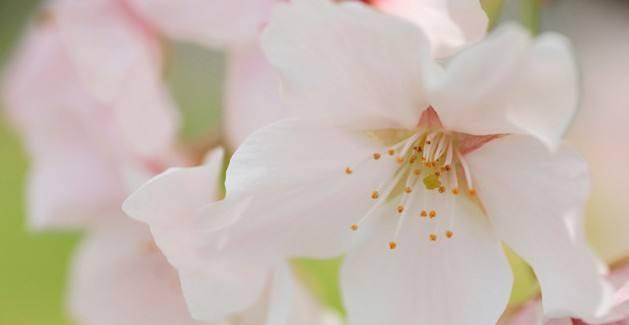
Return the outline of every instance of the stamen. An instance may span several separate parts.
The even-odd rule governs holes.
[[[345,169],[345,174],[350,175],[354,172],[353,171],[352,168],[348,167]]]
[[[437,214],[435,210],[431,210],[428,215],[429,215],[430,219],[434,219],[437,215]]]
[[[449,239],[453,237],[454,235],[453,231],[449,230],[448,229],[445,233],[447,238]]]
[[[352,224],[351,226],[351,230],[353,231],[357,231],[359,227],[360,226],[356,224]]]
[[[414,173],[416,176],[420,176],[421,174],[421,169],[416,169],[415,168]]]
[[[440,186],[438,190],[440,193],[444,193],[446,190],[445,186]]]
[[[373,156],[372,154],[374,160],[379,160],[381,158],[381,154],[379,152],[375,152],[374,154],[373,152]]]
[[[432,233],[429,235],[429,239],[432,241],[437,241],[438,238],[437,235],[438,234]]]
[[[422,210],[420,214],[421,217],[426,217],[428,216],[428,212],[426,210]]]
[[[388,155],[393,156],[395,154],[395,150],[393,149],[388,149],[387,151]]]
[[[389,242],[389,248],[392,250],[396,249],[397,245],[397,243],[393,241]]]
[[[401,205],[397,207],[396,210],[399,214],[402,214],[404,211],[404,206]]]
[[[379,195],[379,192],[377,191],[373,191],[371,194],[371,198],[374,199],[378,199]]]

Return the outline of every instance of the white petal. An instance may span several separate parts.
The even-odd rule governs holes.
[[[532,42],[526,31],[515,25],[505,25],[486,40],[455,57],[446,69],[445,77],[434,84],[433,105],[448,128],[462,132],[480,135],[485,134],[516,133],[533,135],[553,149],[559,144],[561,136],[572,119],[577,107],[577,94],[575,64],[567,41],[555,34],[546,34]]]
[[[429,38],[435,56],[440,57],[447,55],[468,44],[480,40],[486,33],[488,22],[488,18],[481,6],[481,2],[477,0],[402,0],[376,0],[371,4],[384,12],[402,17],[411,21],[421,27]]]
[[[385,215],[363,239],[364,243],[348,253],[342,272],[342,286],[350,325],[411,324],[431,324],[450,325],[459,324],[480,325],[495,324],[506,306],[511,288],[512,277],[510,269],[498,240],[494,234],[488,221],[477,206],[468,201],[460,200],[455,218],[455,236],[447,240],[441,232],[446,229],[437,228],[440,238],[435,243],[428,239],[432,222],[412,216],[402,226],[396,250],[390,250],[387,246],[394,233],[399,218]]]
[[[227,212],[221,205],[247,200],[248,205],[242,212],[238,223],[224,230],[225,243],[221,254],[240,254],[268,259],[291,256],[331,257],[341,254],[351,242],[350,226],[361,218],[373,203],[370,194],[386,181],[397,167],[395,159],[388,157],[375,161],[370,157],[375,150],[382,150],[381,146],[366,141],[363,135],[302,120],[283,120],[264,128],[250,136],[240,147],[231,160],[226,179],[227,199],[222,203],[208,207],[204,212],[206,219]],[[344,173],[348,166],[354,168],[352,175]]]
[[[172,168],[152,179],[132,193],[123,204],[123,209],[129,216],[145,222],[152,226],[159,227],[172,226],[179,223],[191,221],[201,209],[210,203],[218,199],[222,161],[224,154],[222,149],[216,149],[210,155],[207,162],[201,166],[186,168]]]
[[[430,62],[429,44],[424,35],[413,25],[400,19],[382,14],[359,4],[333,4],[327,1],[295,1],[281,6],[274,12],[272,20],[262,37],[263,48],[270,62],[281,74],[287,105],[296,115],[330,119],[337,123],[349,123],[363,127],[371,126],[380,127],[394,126],[414,127],[419,120],[419,115],[427,106],[423,93],[423,75],[430,69],[436,69]]]
[[[185,40],[212,47],[221,47],[248,44],[252,42],[268,20],[276,0],[180,0],[176,1],[166,0],[129,0],[130,4],[143,16],[167,35],[178,40]]]
[[[217,150],[210,155],[206,164],[198,167],[171,169],[153,179],[132,194],[123,205],[123,210],[130,215],[149,224],[156,242],[179,273],[185,298],[192,314],[196,319],[211,320],[219,320],[232,313],[243,311],[255,303],[260,297],[269,277],[270,267],[254,259],[247,259],[240,256],[228,256],[224,258],[213,258],[210,262],[205,258],[207,249],[213,253],[221,237],[211,234],[205,223],[225,222],[233,211],[239,211],[237,207],[228,204],[229,209],[223,210],[216,208],[210,211],[209,215],[202,214],[217,197],[223,154],[222,150]],[[222,207],[231,202],[224,204],[215,204],[210,206]]]
[[[225,130],[231,147],[236,148],[245,138],[258,129],[282,118],[287,117],[289,113],[281,99],[280,84],[279,77],[266,60],[259,46],[254,45],[231,50],[229,54],[229,64],[227,69],[226,96],[225,101],[226,109],[224,113]]]
[[[467,157],[479,196],[499,236],[532,266],[541,284],[545,314],[551,317],[575,316],[586,319],[599,316],[609,308],[609,287],[602,278],[582,233],[582,221],[579,214],[585,203],[589,190],[587,165],[580,157],[568,148],[562,147],[555,153],[551,153],[542,143],[530,137],[513,135],[494,140],[473,152]]]
[[[146,324],[165,325],[180,324],[184,325],[203,324],[192,319],[187,310],[176,273],[152,242],[148,229],[138,224],[129,224],[121,227],[103,228],[89,234],[81,245],[74,262],[69,295],[69,306],[72,314],[78,323],[94,325],[109,325],[113,324],[130,325]]]

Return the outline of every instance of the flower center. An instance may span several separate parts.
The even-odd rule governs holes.
[[[370,210],[357,222],[351,225],[351,230],[358,231],[362,223],[381,212],[385,203],[393,203],[391,214],[399,218],[395,232],[388,245],[391,250],[398,246],[397,238],[401,228],[407,218],[417,218],[428,224],[427,240],[437,242],[441,239],[450,239],[454,237],[457,201],[461,195],[466,195],[467,199],[476,200],[476,194],[470,169],[463,155],[467,149],[460,144],[461,139],[460,134],[449,132],[438,123],[431,126],[421,127],[392,146],[385,147],[382,151],[374,152],[364,162],[377,163],[389,159],[394,159],[397,166],[389,177],[377,188],[373,189],[368,198],[375,202]],[[344,174],[351,176],[360,171],[347,166]]]

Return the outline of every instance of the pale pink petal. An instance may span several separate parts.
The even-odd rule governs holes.
[[[166,87],[157,76],[144,74],[134,67],[129,69],[131,73],[123,82],[123,86],[119,97],[112,104],[114,117],[120,136],[131,153],[143,158],[150,158],[162,156],[167,156],[174,146],[178,130],[179,118],[174,101],[170,96]]]
[[[139,19],[124,1],[96,0],[57,0],[52,8],[53,22],[58,29],[63,40],[67,54],[72,60],[83,83],[93,96],[112,107],[120,136],[132,153],[145,157],[164,153],[173,144],[178,122],[174,104],[162,82],[162,60],[161,45],[154,30]]]
[[[582,233],[582,220],[579,215],[589,191],[587,164],[576,154],[565,146],[553,153],[540,142],[531,137],[511,135],[494,140],[467,156],[474,183],[480,199],[500,238],[532,266],[541,285],[545,315],[552,317],[570,316],[589,319],[603,315],[610,307],[610,286],[603,280]]]
[[[78,323],[88,325],[109,325],[114,324],[127,325],[150,324],[160,325],[185,324],[205,324],[192,319],[188,313],[175,270],[170,266],[154,244],[147,228],[137,224],[127,224],[124,226],[100,229],[89,234],[80,247],[74,262],[72,274],[70,279],[69,308],[72,315]]]
[[[371,0],[372,5],[386,13],[396,15],[409,20],[421,27],[430,40],[434,55],[440,57],[447,55],[468,44],[478,41],[485,35],[488,24],[488,19],[481,5],[481,1],[475,0]]]
[[[57,152],[37,155],[31,167],[28,183],[27,202],[28,206],[29,224],[35,229],[39,230],[49,228],[71,227],[84,226],[100,221],[109,221],[109,217],[118,215],[120,203],[126,194],[126,184],[118,173],[110,158],[75,140],[75,143],[67,143],[63,146],[55,146]]]
[[[454,237],[447,239],[443,233],[445,229],[437,228],[439,239],[435,242],[428,240],[432,221],[414,217],[409,218],[402,226],[395,251],[388,248],[388,244],[395,232],[399,217],[383,215],[373,227],[359,230],[361,243],[348,253],[342,273],[342,284],[350,325],[410,324],[471,325],[495,324],[506,306],[512,286],[512,274],[499,241],[494,234],[489,221],[475,203],[465,199],[460,199],[456,206],[457,212],[453,222],[455,229]],[[395,207],[390,206],[389,212]]]
[[[447,128],[467,133],[480,135],[485,134],[516,133],[533,135],[552,148],[556,147],[577,109],[577,82],[575,64],[567,40],[555,34],[545,34],[533,42],[526,31],[515,25],[506,25],[497,31],[485,41],[463,52],[452,60],[448,65],[443,79],[435,81],[432,102]]]
[[[123,1],[99,0],[59,0],[52,3],[53,21],[61,33],[69,55],[77,66],[77,70],[90,91],[98,98],[107,101],[117,98],[123,89],[124,81],[131,76],[131,71],[138,73],[154,73],[161,70],[161,52],[160,45],[153,30],[138,20]]]
[[[254,45],[230,50],[228,59],[225,106],[223,114],[227,138],[231,147],[236,148],[249,135],[254,131],[266,125],[288,116],[289,112],[282,101],[281,96],[279,77],[269,64],[258,46]]]
[[[427,106],[426,99],[422,95],[424,87],[423,76],[429,69],[437,69],[431,62],[428,41],[421,31],[410,23],[378,12],[361,4],[354,3],[334,4],[327,1],[295,1],[281,6],[274,12],[273,18],[262,37],[262,46],[269,61],[280,73],[283,83],[283,93],[291,113],[301,117],[307,116],[331,120],[338,124],[360,125],[360,127],[375,127],[400,126],[410,128],[416,126],[420,114]]]
[[[252,44],[270,17],[273,6],[278,0],[180,0],[176,1],[166,0],[130,0],[129,4],[133,7],[152,24],[156,26],[168,36],[180,40],[185,40],[212,47],[219,47]]]

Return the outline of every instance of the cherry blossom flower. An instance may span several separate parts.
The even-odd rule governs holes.
[[[524,306],[518,311],[499,324],[504,325],[588,325],[592,324],[613,325],[624,325],[629,324],[629,267],[625,266],[617,269],[612,272],[609,278],[617,290],[614,299],[614,307],[610,313],[603,318],[595,320],[594,322],[590,323],[577,319],[566,318],[556,319],[549,319],[545,318],[539,300],[533,301]]]
[[[226,85],[224,118],[228,141],[232,147],[236,147],[248,134],[262,127],[287,116],[287,108],[282,104],[278,87],[277,76],[266,61],[259,48],[258,37],[269,19],[273,8],[286,0],[232,0],[228,1],[214,0],[209,1],[189,0],[175,2],[167,0],[129,0],[130,5],[161,29],[165,34],[177,39],[190,41],[210,47],[227,49],[229,53]],[[362,2],[387,13],[405,18],[422,27],[430,38],[434,54],[440,56],[450,53],[466,45],[480,40],[485,34],[488,20],[478,0],[367,0],[354,2]]]
[[[3,85],[3,94],[11,119],[24,137],[27,149],[33,158],[29,180],[28,197],[30,223],[34,228],[63,227],[90,224],[119,214],[119,205],[129,192],[128,175],[154,175],[173,160],[177,160],[172,151],[177,124],[177,116],[172,102],[161,82],[159,57],[156,40],[139,29],[115,1],[90,0],[77,2],[63,0],[49,3],[31,27],[9,66]]]
[[[541,284],[544,308],[549,315],[594,318],[607,311],[610,293],[581,234],[581,213],[589,189],[586,163],[560,140],[575,112],[577,97],[574,62],[567,41],[557,34],[546,34],[535,40],[517,26],[507,25],[486,40],[450,59],[445,66],[433,62],[428,39],[412,24],[358,5],[302,0],[279,6],[263,37],[263,46],[271,64],[280,72],[288,106],[295,111],[292,117],[273,124],[249,136],[233,156],[226,176],[226,200],[192,211],[203,216],[187,237],[172,229],[167,232],[193,240],[207,263],[256,263],[271,268],[280,260],[300,256],[324,258],[347,253],[341,279],[350,324],[418,323],[435,324],[495,324],[508,300],[512,277],[501,247],[503,241],[531,264]],[[246,302],[260,294],[264,276],[247,274],[248,291],[231,290]],[[187,296],[203,310],[215,307],[215,301],[207,303],[207,294]],[[182,186],[163,187],[163,198],[181,191]],[[153,211],[164,211],[170,203],[153,200]],[[179,268],[180,275],[201,287],[204,279],[188,276]]]

